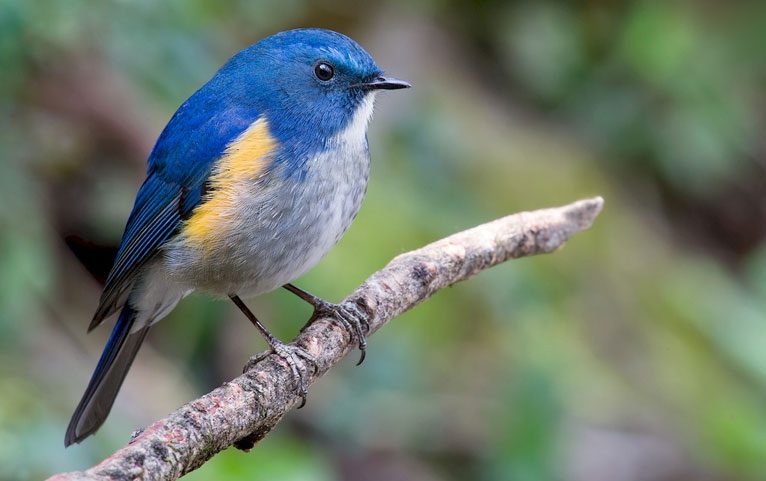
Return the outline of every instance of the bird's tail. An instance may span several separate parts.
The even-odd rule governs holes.
[[[152,323],[147,322],[145,326],[132,332],[133,325],[136,319],[137,312],[126,303],[121,313],[83,396],[72,417],[66,432],[65,441],[65,446],[78,443],[94,432],[102,425],[110,411],[119,390],[132,363]]]

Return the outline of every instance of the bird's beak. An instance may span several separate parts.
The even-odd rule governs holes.
[[[405,81],[390,77],[386,77],[381,75],[374,78],[366,82],[355,84],[351,86],[365,90],[395,90],[399,89],[410,88],[411,84]]]

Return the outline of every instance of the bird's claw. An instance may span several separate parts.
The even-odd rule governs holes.
[[[343,304],[335,304],[318,299],[314,307],[314,312],[311,318],[301,332],[316,319],[323,317],[328,317],[335,320],[348,332],[351,337],[352,341],[356,341],[360,353],[360,357],[356,365],[360,365],[365,360],[367,344],[366,335],[369,331],[369,322],[366,315],[362,313],[356,305],[351,303]]]
[[[305,405],[308,392],[308,382],[311,375],[308,368],[309,365],[312,372],[316,373],[318,368],[317,363],[315,358],[301,347],[290,345],[275,341],[271,346],[271,351],[262,352],[250,358],[245,366],[243,372],[247,372],[264,359],[272,354],[276,355],[285,361],[290,369],[293,378],[297,383],[298,393],[301,399],[301,403],[298,408],[299,409]]]

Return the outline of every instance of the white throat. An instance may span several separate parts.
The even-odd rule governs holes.
[[[338,142],[353,145],[366,144],[366,135],[369,123],[372,116],[376,94],[377,92],[372,91],[366,95],[358,107],[347,127],[338,134]]]

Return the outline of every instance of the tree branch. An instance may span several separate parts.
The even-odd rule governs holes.
[[[99,464],[85,471],[54,475],[49,481],[98,480],[173,480],[197,468],[218,452],[233,445],[246,450],[268,434],[287,412],[299,404],[290,370],[282,359],[272,354],[240,376],[152,424],[123,447]],[[395,317],[425,300],[438,290],[466,279],[481,271],[510,259],[551,252],[562,246],[572,235],[589,227],[602,208],[603,200],[599,196],[561,207],[516,214],[455,234],[414,251],[399,255],[381,270],[375,273],[342,302],[356,306],[369,317],[370,335]],[[336,364],[354,347],[347,331],[330,318],[320,318],[309,326],[293,342],[308,351],[317,361],[318,370],[310,379],[311,384]]]

